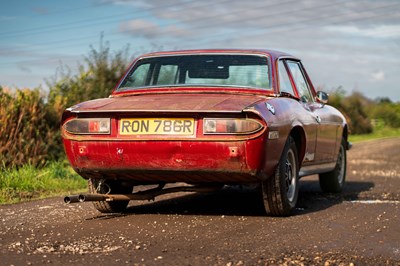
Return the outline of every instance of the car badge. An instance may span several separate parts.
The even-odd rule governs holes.
[[[274,116],[275,114],[275,109],[270,103],[266,103],[267,108]]]

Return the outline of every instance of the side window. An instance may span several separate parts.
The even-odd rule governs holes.
[[[298,92],[300,97],[301,101],[306,102],[312,102],[313,100],[312,95],[309,89],[308,84],[301,70],[299,62],[287,61],[289,68],[291,73]]]
[[[178,71],[178,66],[176,65],[161,65],[158,77],[157,84],[158,85],[168,85],[175,84],[177,83]]]
[[[146,63],[148,64],[143,64],[138,66],[136,70],[134,71],[134,75],[132,75],[125,79],[123,83],[122,82],[121,87],[136,87],[145,86],[147,85],[146,82],[149,72],[150,66],[150,64]]]
[[[285,66],[283,60],[280,60],[278,64],[279,77],[280,91],[288,93],[294,96],[296,95],[294,92],[291,82],[289,77]]]

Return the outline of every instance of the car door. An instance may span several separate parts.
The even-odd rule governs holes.
[[[306,73],[301,63],[298,61],[287,60],[287,64],[291,74],[298,94],[300,98],[300,102],[305,110],[310,113],[313,121],[308,123],[315,124],[317,132],[316,135],[316,147],[314,157],[314,162],[319,163],[332,161],[336,145],[338,127],[333,122],[329,110],[319,103],[315,102],[314,97],[314,92],[312,86],[308,81],[306,77]]]
[[[307,139],[306,148],[304,160],[303,165],[311,164],[314,162],[315,158],[318,125],[316,120],[314,116],[310,110],[307,106],[307,96],[305,93],[299,94],[295,88],[298,86],[299,88],[305,85],[305,80],[301,78],[301,73],[300,73],[294,69],[291,71],[289,70],[290,61],[282,59],[278,61],[279,83],[279,87],[281,95],[290,94],[289,96],[298,99],[300,98],[299,103],[301,107],[293,112],[295,112],[292,117],[300,121],[306,133]],[[288,73],[293,72],[290,77]]]

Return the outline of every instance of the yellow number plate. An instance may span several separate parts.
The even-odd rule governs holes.
[[[119,125],[119,131],[120,135],[184,135],[194,135],[195,123],[194,119],[186,118],[181,119],[179,118],[173,118],[169,119],[161,118],[149,118],[151,119],[143,118],[137,118],[133,119],[121,119]]]

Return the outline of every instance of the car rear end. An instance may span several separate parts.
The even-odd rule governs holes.
[[[146,183],[173,182],[186,182],[190,183],[213,182],[231,183],[252,182],[258,180],[256,176],[259,169],[266,126],[256,115],[235,114],[177,113],[160,113],[156,115],[147,113],[91,113],[75,114],[71,112],[66,112],[62,130],[66,152],[69,160],[76,171],[86,178],[123,179]]]

